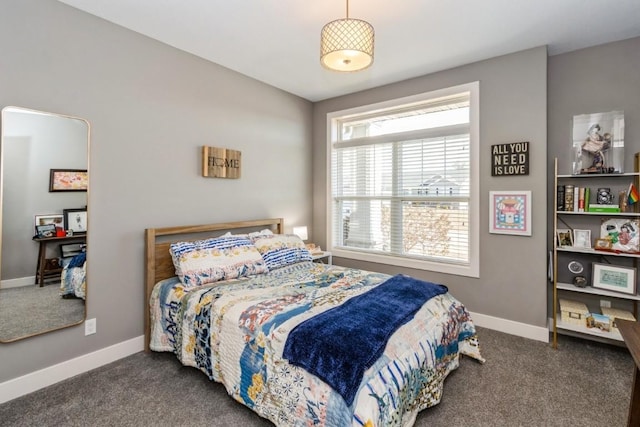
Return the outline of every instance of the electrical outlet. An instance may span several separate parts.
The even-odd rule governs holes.
[[[611,308],[611,301],[607,300],[600,300],[600,307],[609,308]]]
[[[96,320],[97,319],[93,318],[91,319],[87,319],[85,322],[85,336],[91,335],[96,333]]]

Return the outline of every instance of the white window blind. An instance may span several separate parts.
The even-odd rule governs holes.
[[[434,99],[427,99],[413,104],[335,117],[331,122],[333,140],[331,144],[331,186],[330,227],[332,250],[345,253],[379,255],[387,257],[427,261],[432,265],[445,264],[467,267],[471,265],[473,253],[470,221],[472,193],[470,92],[465,91]]]

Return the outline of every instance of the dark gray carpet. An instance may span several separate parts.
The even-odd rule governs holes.
[[[558,350],[551,349],[551,345],[479,328],[480,347],[487,361],[484,366],[469,358],[462,358],[460,368],[446,379],[441,403],[420,413],[415,426],[492,426],[604,426],[613,427],[626,425],[633,367],[633,361],[625,348],[561,336]],[[7,403],[0,405],[0,425],[6,426],[272,426],[269,422],[260,418],[228,396],[222,385],[211,382],[198,370],[181,366],[172,354],[139,353]]]
[[[60,297],[60,282],[47,284],[42,287],[36,285],[4,289],[0,290],[0,333],[0,341],[9,341],[20,337],[24,337],[78,323],[85,318],[85,305],[83,299],[64,299]]]

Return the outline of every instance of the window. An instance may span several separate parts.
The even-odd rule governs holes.
[[[328,118],[330,130],[329,145],[330,157],[328,223],[329,246],[337,256],[468,276],[478,277],[478,110],[478,82],[457,87],[365,107],[330,114]]]

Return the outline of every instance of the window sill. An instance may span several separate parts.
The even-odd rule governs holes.
[[[410,268],[468,277],[479,278],[479,267],[473,265],[473,261],[470,265],[460,265],[407,258],[349,250],[333,247],[331,251],[334,257],[370,262],[388,265]]]

